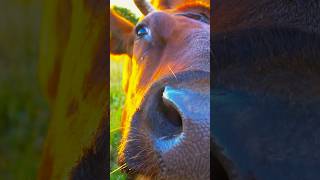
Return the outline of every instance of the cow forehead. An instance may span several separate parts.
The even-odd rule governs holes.
[[[141,24],[145,24],[151,27],[157,28],[158,27],[162,27],[159,29],[165,30],[165,28],[170,29],[177,27],[181,29],[185,26],[181,25],[183,24],[185,25],[190,24],[194,25],[189,29],[200,28],[209,28],[209,24],[205,22],[201,22],[201,21],[195,19],[189,18],[186,16],[182,16],[182,14],[187,12],[181,11],[173,11],[169,10],[171,11],[156,11],[149,14],[143,19],[138,23]]]
[[[157,11],[150,13],[144,18],[144,20],[143,18],[141,22],[146,23],[150,25],[160,25],[160,23],[165,22],[173,18],[171,14],[171,13],[164,11]]]

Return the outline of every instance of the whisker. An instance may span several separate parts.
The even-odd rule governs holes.
[[[145,151],[144,149],[139,152],[134,156],[129,159],[133,159],[138,158],[141,153]]]
[[[110,175],[111,175],[116,172],[121,170],[127,167],[127,164],[126,163],[122,165],[117,168],[111,172],[110,171]]]
[[[115,128],[110,130],[110,133],[113,133],[122,129],[129,128],[133,130],[137,130],[139,129],[132,127],[129,126],[125,127],[121,127]]]
[[[176,80],[178,80],[175,74],[172,70],[168,64],[168,67],[171,73],[172,73]]]
[[[193,65],[192,65],[185,67],[185,70],[191,70],[193,67]]]
[[[111,129],[110,132],[111,133],[117,132],[118,131],[124,128],[122,127],[118,127],[120,128]]]
[[[164,137],[160,137],[159,140],[163,140],[169,137],[170,136],[162,136]]]

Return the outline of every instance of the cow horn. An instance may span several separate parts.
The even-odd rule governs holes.
[[[142,13],[144,15],[146,15],[151,12],[155,10],[154,9],[151,3],[150,3],[146,0],[134,0],[134,2],[138,8]]]

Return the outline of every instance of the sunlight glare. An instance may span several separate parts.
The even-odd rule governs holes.
[[[135,14],[139,17],[143,15],[141,13],[135,5],[133,1],[134,0],[110,0],[110,6],[114,5],[124,7],[129,9]]]

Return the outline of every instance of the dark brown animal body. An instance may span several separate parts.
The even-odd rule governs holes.
[[[209,22],[210,12],[208,3],[185,3],[173,5],[170,9],[154,10],[147,3],[143,2],[146,7],[139,8],[147,15],[135,27],[112,12],[111,19],[111,46],[111,53],[127,53],[132,57],[125,66],[124,87],[126,94],[126,102],[122,117],[123,135],[119,153],[119,162],[126,167],[126,171],[131,177],[153,179],[210,179],[210,110],[209,98],[210,86],[210,27]],[[149,8],[153,12],[148,12]]]
[[[211,158],[215,160],[213,170],[213,179],[238,179],[281,180],[285,179],[296,180],[306,180],[319,179],[320,153],[319,149],[320,125],[320,29],[320,1],[284,0],[263,0],[259,1],[247,0],[216,0],[213,5],[213,29],[212,48],[214,52],[214,76],[211,80],[212,84],[211,97],[211,112],[213,116],[212,136],[213,140]]]

